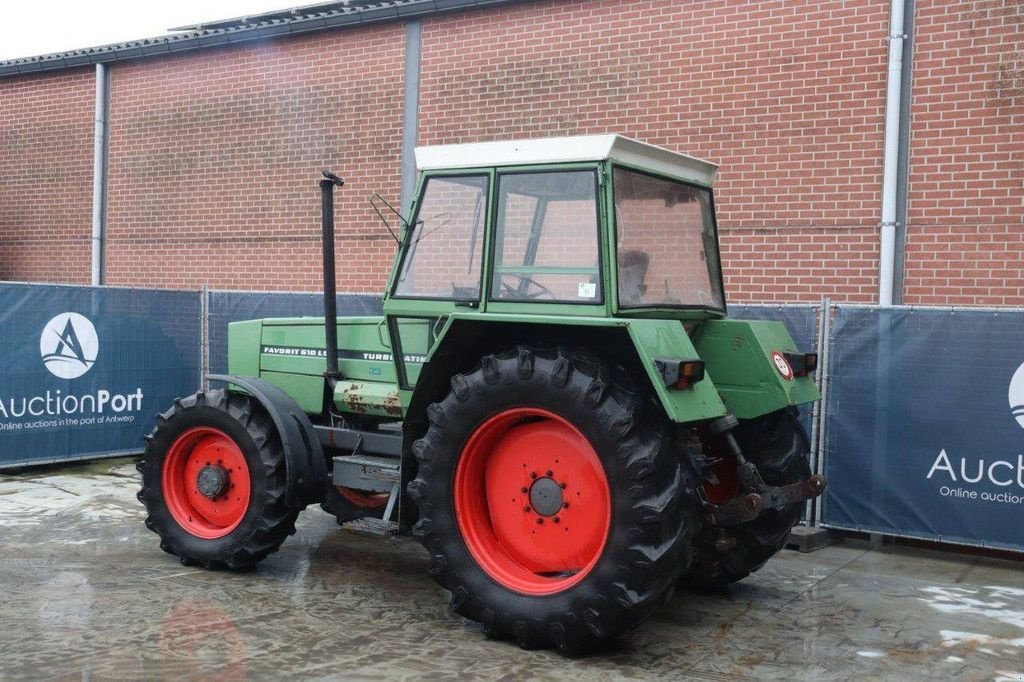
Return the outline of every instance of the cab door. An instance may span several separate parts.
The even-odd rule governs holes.
[[[494,235],[486,303],[487,312],[563,316],[603,316],[607,310],[606,284],[601,239],[603,183],[599,165],[592,163],[503,169],[498,172],[495,193]]]
[[[417,380],[422,366],[436,342],[438,333],[450,314],[457,309],[479,309],[483,298],[482,276],[491,207],[491,191],[494,179],[492,170],[470,170],[454,172],[432,173],[424,176],[412,212],[412,221],[403,234],[401,253],[392,272],[384,305],[385,318],[398,380],[404,404]]]

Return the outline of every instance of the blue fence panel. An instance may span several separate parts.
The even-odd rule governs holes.
[[[802,350],[815,350],[817,345],[818,322],[820,314],[821,306],[815,304],[801,305],[773,305],[729,304],[728,309],[728,317],[736,319],[765,320],[784,322],[798,348]]]
[[[323,294],[315,293],[253,292],[239,291],[210,291],[208,305],[208,335],[209,369],[211,373],[225,373],[227,369],[227,342],[228,324],[233,321],[277,317],[323,316]],[[337,310],[339,316],[380,315],[382,311],[382,302],[380,296],[347,294],[337,294]]]
[[[799,350],[808,352],[817,351],[818,329],[821,306],[817,305],[752,305],[730,304],[728,308],[729,318],[741,319],[778,321],[784,323]],[[801,422],[807,433],[811,434],[814,403],[805,403],[798,407]]]
[[[175,397],[194,392],[199,385],[201,354],[201,301],[199,292],[142,290],[0,283],[0,467],[111,456],[142,451],[144,434],[152,429],[155,412],[165,409]]]
[[[824,474],[828,477],[823,520],[827,526],[1024,551],[1024,329],[1024,312],[861,308],[842,306],[836,311],[830,357]]]

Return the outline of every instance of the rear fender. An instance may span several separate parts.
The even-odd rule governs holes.
[[[565,318],[489,314],[485,316],[453,317],[442,330],[420,374],[407,411],[407,429],[423,419],[427,405],[442,398],[447,391],[451,374],[471,369],[484,353],[498,351],[522,343],[533,345],[559,345],[588,348],[613,361],[623,365],[637,382],[648,381],[670,420],[683,423],[715,418],[727,413],[712,381],[706,379],[685,390],[667,389],[654,363],[655,357],[668,356],[695,359],[699,357],[680,321],[670,320],[579,318],[567,325]]]
[[[701,358],[679,320],[635,319],[628,323],[629,334],[646,374],[666,413],[672,421],[683,423],[721,417],[727,412],[710,374],[690,387],[682,390],[667,387],[655,364],[655,358],[666,357],[695,360]]]
[[[208,380],[224,382],[239,387],[259,402],[271,418],[280,437],[285,455],[286,477],[286,502],[289,507],[301,509],[310,504],[323,501],[327,477],[327,470],[325,457],[312,423],[295,400],[279,387],[265,380],[245,376],[223,375],[208,375]]]
[[[788,364],[779,354],[798,350],[784,324],[773,321],[749,321],[725,319],[705,322],[694,331],[693,340],[700,357],[704,360],[707,374],[714,382],[723,401],[730,412],[740,419],[751,419],[789,406],[810,402],[821,398],[812,376],[797,377],[786,371]]]

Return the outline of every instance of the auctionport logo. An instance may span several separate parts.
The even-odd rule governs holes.
[[[99,343],[95,327],[89,319],[78,313],[66,312],[53,317],[45,326],[40,337],[40,353],[46,369],[56,377],[64,379],[75,379],[85,374],[94,364],[98,355]]]
[[[1024,505],[1024,454],[1017,455],[1016,461],[996,458],[987,460],[979,457],[972,462],[961,456],[957,467],[943,447],[934,461],[927,475],[927,479],[937,478],[949,482],[938,489],[941,496],[953,498]],[[1022,363],[1012,376],[1008,390],[1008,400],[1012,417],[1024,429],[1024,363]],[[978,491],[968,486],[979,483],[1010,489],[1002,492]]]
[[[1008,395],[1011,412],[1015,419],[1022,428],[1024,428],[1024,362],[1018,368],[1014,374],[1009,385]]]
[[[39,387],[38,392],[34,391],[29,394],[0,395],[0,431],[13,431],[61,428],[132,422],[141,409],[144,396],[141,387],[122,392],[92,387],[65,393],[61,390]],[[91,320],[78,313],[64,312],[47,321],[39,337],[39,350],[42,363],[50,374],[61,379],[76,379],[86,374],[97,362],[99,341],[96,329]]]

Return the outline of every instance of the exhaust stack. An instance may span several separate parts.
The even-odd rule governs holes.
[[[325,331],[326,369],[324,376],[330,381],[339,378],[338,362],[335,263],[334,212],[334,188],[344,186],[344,180],[328,170],[323,170],[323,179],[319,181],[322,203],[322,230],[324,311]]]

